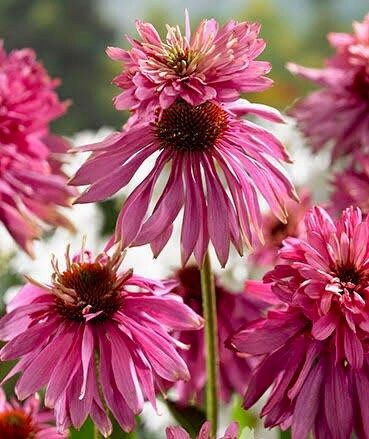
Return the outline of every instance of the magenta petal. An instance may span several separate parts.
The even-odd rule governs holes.
[[[351,401],[348,378],[347,374],[342,366],[338,365],[335,367],[331,367],[327,379],[325,390],[325,406],[326,416],[329,428],[333,437],[340,439],[349,439],[351,435],[352,427],[353,409]],[[335,422],[334,420],[336,416],[340,419],[339,423]]]
[[[324,377],[324,365],[319,361],[316,368],[311,370],[308,377],[297,398],[292,425],[292,434],[295,439],[306,439],[307,436],[312,427],[316,415],[318,411],[320,400],[320,387]]]

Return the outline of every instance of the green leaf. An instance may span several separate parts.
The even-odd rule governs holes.
[[[245,428],[248,427],[253,430],[256,426],[258,421],[254,413],[248,410],[244,410],[242,407],[242,399],[237,395],[234,399],[232,414],[232,419],[238,422],[240,426],[240,431]]]
[[[94,427],[93,423],[89,417],[88,419],[84,424],[79,431],[76,430],[71,428],[70,439],[74,439],[93,438],[94,436]]]
[[[254,432],[255,431],[251,429],[248,427],[244,427],[246,428],[242,429],[241,434],[239,439],[255,439]]]
[[[281,439],[291,439],[291,433],[290,429],[286,431],[284,431],[280,430],[279,437]]]
[[[89,439],[94,437],[94,425],[91,419],[89,417],[80,430],[78,431],[72,428],[71,430],[70,439],[84,439],[89,438]],[[138,438],[135,432],[127,433],[123,432],[116,421],[112,418],[113,428],[113,433],[108,437],[111,439],[134,439]]]
[[[202,425],[206,420],[205,413],[200,409],[194,406],[184,407],[174,402],[169,400],[164,400],[171,414],[175,419],[183,428],[187,430],[190,436],[195,436],[199,431]]]

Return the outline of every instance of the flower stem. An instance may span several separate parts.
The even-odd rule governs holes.
[[[201,269],[201,279],[202,295],[203,313],[205,320],[205,333],[206,355],[207,378],[206,395],[206,412],[207,418],[211,423],[212,435],[215,439],[217,428],[218,406],[218,367],[219,369],[218,346],[217,319],[216,306],[216,295],[215,290],[214,277],[212,272],[210,259],[208,251],[205,256],[204,263]]]
[[[98,427],[97,428],[96,424],[94,424],[94,439],[101,439],[103,437],[100,433]]]

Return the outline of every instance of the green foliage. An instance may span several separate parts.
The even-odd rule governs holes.
[[[109,199],[104,201],[97,204],[98,207],[102,213],[103,221],[102,220],[101,235],[104,236],[111,236],[114,232],[120,208],[124,201],[119,198],[115,198],[113,199]]]
[[[66,115],[55,123],[55,128],[64,134],[71,134],[83,129],[97,129],[104,125],[114,125],[118,127],[124,122],[124,115],[114,109],[111,99],[119,90],[114,86],[110,85],[112,78],[119,70],[119,64],[109,60],[105,53],[106,46],[114,44],[115,34],[113,28],[102,20],[97,11],[97,2],[93,0],[39,0],[35,1],[23,0],[0,0],[0,38],[4,39],[7,51],[14,48],[33,47],[51,75],[63,79],[59,92],[63,99],[70,99],[74,102]]]
[[[280,433],[279,438],[282,439],[291,439],[291,431],[289,430],[285,431],[280,431]]]
[[[90,418],[84,423],[84,424],[80,430],[78,431],[74,429],[72,429],[70,435],[70,439],[72,439],[93,438],[94,436],[94,426]]]
[[[89,439],[94,437],[94,427],[93,423],[89,417],[87,420],[79,431],[71,428],[70,439]],[[138,438],[135,432],[129,433],[124,433],[119,427],[117,423],[113,420],[113,432],[111,436],[108,437],[111,439],[134,439]]]
[[[233,402],[232,416],[232,420],[237,421],[240,427],[240,431],[246,427],[253,429],[257,426],[257,418],[254,413],[249,410],[243,409],[242,404],[242,400],[240,396],[235,396]]]

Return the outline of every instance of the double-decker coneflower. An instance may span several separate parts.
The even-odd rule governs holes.
[[[279,112],[264,105],[251,103],[238,97],[241,91],[264,88],[271,83],[262,76],[268,71],[267,64],[253,60],[265,46],[257,37],[258,25],[230,22],[222,28],[213,20],[203,22],[191,38],[187,25],[187,35],[182,37],[178,28],[170,28],[166,44],[161,42],[152,26],[148,24],[137,25],[143,42],[132,40],[133,48],[129,51],[115,49],[109,52],[124,61],[124,71],[118,84],[127,90],[117,100],[119,108],[129,108],[133,112],[123,132],[113,134],[100,143],[79,148],[83,151],[92,151],[91,155],[72,180],[71,184],[89,186],[79,199],[79,203],[95,202],[109,197],[128,184],[141,166],[149,157],[156,156],[155,164],[126,200],[118,218],[114,240],[122,242],[123,246],[151,244],[154,255],[158,255],[171,236],[173,223],[183,207],[181,234],[181,252],[184,265],[192,254],[201,266],[210,241],[222,266],[226,265],[231,242],[240,254],[244,246],[253,247],[262,237],[258,192],[264,197],[274,214],[283,222],[286,217],[285,204],[288,199],[297,197],[291,184],[279,163],[290,159],[283,146],[270,132],[243,116],[258,116],[276,122],[283,122]],[[158,198],[154,196],[154,189],[162,178],[164,187]],[[163,171],[166,167],[170,168],[168,174]]]

